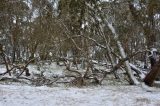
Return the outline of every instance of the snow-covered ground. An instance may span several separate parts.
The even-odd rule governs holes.
[[[30,86],[26,84],[16,83],[12,82],[10,83],[6,83],[8,84],[2,83],[0,85],[0,106],[160,106],[160,88],[149,89],[144,86],[143,87],[139,86],[124,86],[126,85],[113,86],[105,84],[101,86],[92,86],[80,88],[72,87],[59,86],[57,87],[50,87],[42,86],[40,87]],[[52,64],[49,66],[42,67],[42,70],[46,69],[44,75],[46,76],[50,76],[53,74],[59,75],[63,75],[63,68],[55,65],[56,64]],[[31,75],[32,78],[34,74],[39,73],[41,72],[37,70],[37,66],[33,65],[30,65],[29,68]],[[6,71],[5,67],[1,65],[0,67],[0,71],[1,73]],[[10,76],[13,77],[15,76]]]
[[[63,87],[54,87],[52,88],[43,86],[41,87],[22,86],[8,85],[0,85],[0,106],[160,106],[160,92],[154,91],[156,92],[148,92],[143,89],[143,88],[135,86],[103,86],[93,87],[77,88],[69,87],[71,88]]]

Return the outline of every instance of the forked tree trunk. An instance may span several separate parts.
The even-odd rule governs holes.
[[[156,63],[149,73],[148,73],[144,79],[145,84],[149,86],[153,86],[153,83],[157,76],[159,75],[160,71],[160,61]]]

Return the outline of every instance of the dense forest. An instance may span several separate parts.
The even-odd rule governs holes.
[[[28,67],[29,64],[35,64],[49,62],[55,62],[59,65],[65,66],[67,70],[77,74],[74,77],[80,81],[82,85],[84,80],[88,78],[94,79],[98,83],[102,83],[107,74],[114,74],[115,79],[119,79],[119,70],[124,71],[130,84],[139,84],[139,81],[144,79],[139,75],[144,74],[141,70],[156,70],[157,73],[149,75],[149,80],[146,81],[148,85],[152,85],[153,81],[157,75],[159,70],[159,63],[153,69],[150,64],[149,54],[152,54],[151,49],[160,49],[160,4],[159,0],[0,0],[0,24],[1,64],[6,64],[6,72],[0,74],[3,75],[9,73],[10,76],[13,70],[22,70],[18,77],[25,71],[27,76],[30,75]],[[102,73],[101,80],[97,78],[98,74],[95,72]],[[106,68],[100,69],[96,68],[96,66],[102,66]],[[85,72],[80,72],[77,70],[85,70]],[[137,76],[135,76],[133,71],[136,71]],[[22,66],[18,64],[26,64]],[[105,70],[109,68],[109,72]]]
[[[160,23],[160,0],[0,0],[0,96],[0,106],[160,106]]]

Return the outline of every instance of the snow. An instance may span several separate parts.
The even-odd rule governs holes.
[[[151,48],[151,52],[157,52],[157,49],[155,48]]]
[[[134,65],[130,63],[129,64],[133,69],[137,70],[140,74],[139,75],[141,79],[144,79],[145,78],[145,74],[138,68]]]
[[[67,87],[55,87],[51,88],[43,86],[41,87],[22,86],[8,85],[0,85],[0,106],[118,106],[158,106],[160,105],[159,100],[160,102],[160,92],[146,92],[143,88],[136,86],[96,86],[79,88]]]
[[[154,88],[153,90],[151,86],[149,90],[146,86],[127,86],[122,85],[114,86],[109,85],[95,86],[90,86],[79,88],[68,86],[59,86],[53,85],[52,87],[42,86],[38,87],[32,86],[22,84],[12,83],[12,85],[0,84],[0,106],[118,106],[160,106],[160,88]],[[46,69],[44,74],[47,76],[54,74],[62,75],[63,73],[63,67],[60,67],[55,64],[51,64],[50,66],[45,66],[49,68]],[[31,65],[28,67],[33,75],[33,73],[38,73],[37,66],[33,65]],[[0,67],[1,71],[1,72],[5,72],[5,67],[1,65]]]
[[[32,74],[30,75],[39,74],[43,71],[45,76],[48,76],[49,77],[53,75],[53,74],[56,75],[63,75],[63,73],[64,67],[59,67],[61,66],[56,65],[56,63],[52,63],[49,65],[46,64],[41,66],[39,71],[38,69],[37,71],[37,66],[35,65],[29,65],[28,67],[30,71]]]

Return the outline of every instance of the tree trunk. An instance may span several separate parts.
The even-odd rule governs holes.
[[[16,49],[15,45],[13,45],[12,54],[12,63],[14,63],[16,59]]]
[[[154,81],[160,72],[160,61],[158,62],[157,62],[151,70],[146,76],[144,80],[145,84],[149,86],[152,86]]]
[[[30,50],[31,56],[30,54],[29,60],[34,58],[34,55],[36,51],[38,45],[37,41],[36,44],[30,46],[33,46],[31,48],[31,52]],[[33,62],[34,62],[34,61],[33,60]]]
[[[116,41],[118,48],[120,52],[120,54],[122,58],[126,58],[126,55],[123,47],[122,46],[121,42],[118,40],[118,36],[119,36],[116,32],[113,26],[111,25],[113,24],[111,24],[106,20],[108,26],[112,33],[113,33],[114,39]],[[130,80],[130,83],[133,84],[138,85],[139,83],[139,82],[134,76],[131,70],[131,68],[129,64],[129,61],[125,61],[126,71],[128,76]]]

